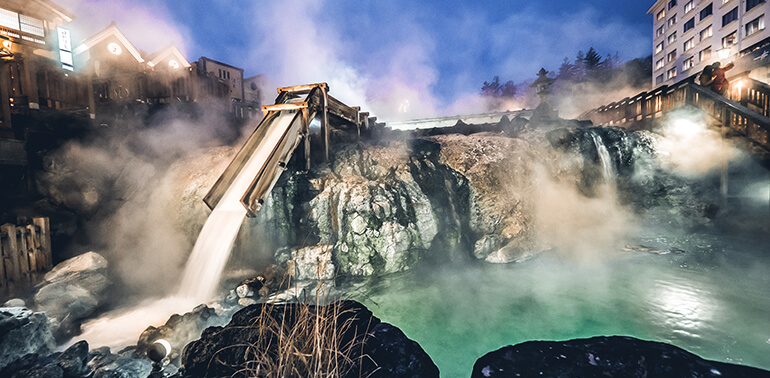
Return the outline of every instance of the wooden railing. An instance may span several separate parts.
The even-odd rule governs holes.
[[[0,289],[6,290],[31,283],[39,273],[48,272],[52,265],[50,230],[48,218],[34,218],[31,224],[19,226],[10,223],[0,226]]]
[[[746,73],[730,78],[733,84],[729,93],[724,97],[706,88],[694,83],[695,75],[673,85],[660,87],[650,92],[643,92],[637,95],[587,112],[580,116],[580,120],[590,120],[596,126],[616,126],[633,129],[650,127],[652,119],[660,117],[666,112],[689,105],[699,108],[711,117],[722,127],[743,136],[766,152],[770,153],[770,94],[770,86],[749,78]]]

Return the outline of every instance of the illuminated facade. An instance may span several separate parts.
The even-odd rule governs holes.
[[[665,85],[670,85],[701,72],[706,65],[719,61],[723,63],[734,61],[737,67],[729,73],[734,74],[750,71],[753,78],[768,82],[770,72],[767,67],[770,66],[770,32],[765,28],[766,15],[770,16],[770,5],[764,0],[657,0],[647,12],[653,17],[653,71],[652,80],[653,88]]]

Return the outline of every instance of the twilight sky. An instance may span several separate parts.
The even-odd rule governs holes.
[[[411,106],[409,117],[476,111],[474,101],[482,82],[498,75],[504,80],[524,81],[533,79],[540,66],[555,72],[565,56],[573,60],[577,52],[593,46],[603,55],[617,52],[624,61],[651,54],[651,16],[645,15],[653,0],[560,0],[538,1],[502,0],[475,1],[447,0],[273,0],[53,0],[76,15],[76,20],[70,25],[76,41],[87,38],[105,27],[113,20],[137,47],[151,53],[170,43],[177,45],[192,62],[204,56],[244,68],[246,76],[265,74],[278,86],[324,81],[329,82],[334,95],[344,101],[386,114],[408,102]]]

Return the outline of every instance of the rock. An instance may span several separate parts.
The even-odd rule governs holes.
[[[165,324],[159,327],[150,326],[142,332],[137,343],[136,349],[137,353],[129,354],[134,357],[143,357],[147,347],[159,339],[163,339],[168,340],[171,346],[170,359],[178,359],[185,344],[200,337],[201,333],[206,327],[224,324],[226,320],[217,316],[216,311],[212,308],[205,305],[199,305],[189,312],[182,315],[176,314],[171,316]]]
[[[79,341],[68,348],[61,354],[57,357],[55,362],[63,371],[64,377],[79,377],[85,374],[87,370],[88,349],[88,345],[86,341]]]
[[[415,341],[408,339],[400,329],[388,323],[379,323],[372,330],[370,336],[364,344],[362,353],[369,357],[363,360],[363,371],[375,371],[370,377],[420,377],[424,378],[439,377],[439,369],[421,347]],[[367,362],[375,361],[377,366],[368,366]]]
[[[255,294],[253,290],[247,285],[245,284],[240,284],[236,289],[236,293],[239,298],[253,297]]]
[[[100,271],[106,269],[108,265],[107,260],[96,252],[88,252],[66,260],[58,264],[49,272],[44,277],[47,282],[55,282],[61,280],[74,273],[79,273],[96,271]]]
[[[234,314],[230,323],[224,327],[210,327],[203,332],[200,339],[186,346],[182,358],[185,377],[230,376],[238,370],[247,367],[247,357],[250,361],[249,371],[254,371],[255,354],[263,353],[266,358],[275,358],[276,348],[290,347],[279,343],[286,343],[290,336],[279,337],[274,333],[256,330],[277,329],[292,330],[297,353],[307,353],[306,347],[313,348],[312,335],[317,332],[312,328],[316,323],[316,319],[322,319],[320,333],[336,335],[337,344],[324,344],[324,364],[334,364],[334,358],[339,358],[336,362],[346,377],[370,376],[375,377],[438,377],[438,369],[418,344],[410,340],[396,327],[382,323],[363,305],[354,301],[343,301],[327,306],[319,306],[295,303],[282,305],[266,304],[256,304],[245,308]],[[295,359],[297,371],[290,375],[303,376],[303,367],[307,368],[307,360],[297,358],[295,353],[283,357]]]
[[[332,261],[332,246],[319,245],[300,249],[292,251],[292,260],[294,263],[296,279],[302,280],[306,279],[329,280],[334,279],[334,265]]]
[[[242,298],[238,300],[237,304],[244,307],[248,306],[258,303],[256,302],[258,301],[252,298]]]
[[[18,298],[14,298],[5,302],[2,307],[26,307],[26,304],[24,300]]]
[[[22,356],[32,353],[40,355],[46,355],[54,349],[55,345],[53,336],[49,327],[48,321],[46,317],[43,313],[35,312],[25,308],[13,307],[15,308],[0,308],[0,370],[4,367]]]
[[[147,359],[136,359],[123,357],[125,358],[119,358],[108,364],[100,367],[93,373],[93,378],[126,378],[147,377],[152,369],[152,363]]]
[[[476,361],[472,373],[472,378],[527,376],[562,377],[598,377],[602,376],[623,377],[770,377],[770,372],[755,368],[706,360],[675,346],[658,342],[646,341],[628,337],[614,336],[572,340],[562,342],[540,341],[531,341],[503,348],[485,355]]]
[[[83,319],[92,314],[98,306],[99,302],[93,293],[77,285],[62,281],[43,286],[34,297],[35,301],[39,308],[45,312],[47,316],[60,320],[68,316],[74,319]]]
[[[500,249],[501,242],[498,235],[484,235],[481,239],[477,240],[474,246],[474,256],[478,259],[485,259],[491,254],[499,249]]]

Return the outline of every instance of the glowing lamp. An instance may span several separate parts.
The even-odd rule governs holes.
[[[3,40],[2,43],[3,48],[8,49],[6,50],[11,50],[13,44],[12,43],[10,40]]]
[[[176,60],[170,60],[168,63],[169,67],[173,69],[177,69],[181,66],[179,64]]]
[[[171,345],[167,340],[163,339],[158,339],[149,346],[146,352],[147,355],[150,360],[154,362],[152,364],[153,368],[150,377],[161,377],[165,376],[163,373],[163,365],[162,361],[170,354],[171,350]]]
[[[109,52],[115,55],[120,55],[122,52],[122,48],[118,44],[113,42],[113,43],[108,44],[108,46],[107,47]]]
[[[740,81],[736,82],[735,86],[737,89],[741,89],[744,85],[744,81],[742,80],[738,80]]]
[[[724,60],[728,58],[730,54],[731,50],[731,48],[730,47],[727,47],[717,50],[717,54],[720,60]]]

